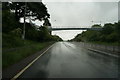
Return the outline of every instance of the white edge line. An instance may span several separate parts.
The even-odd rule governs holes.
[[[92,49],[90,48],[87,49],[94,51],[105,54],[111,56],[119,58],[120,57],[114,54],[110,54],[106,52],[101,51]]]
[[[37,57],[24,68],[11,79],[11,80],[15,80],[16,79],[26,70],[36,61],[44,54],[46,53],[44,52],[46,52],[55,44],[53,44],[48,48],[46,49],[48,50],[46,50],[41,54]]]

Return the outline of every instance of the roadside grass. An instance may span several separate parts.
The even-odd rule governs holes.
[[[25,46],[36,43],[35,41],[25,40],[24,40],[19,37],[18,37],[8,34],[3,33],[2,36],[2,49],[7,49],[19,47]]]
[[[2,55],[2,61],[3,69],[8,67],[13,64],[14,64],[27,57],[28,56],[29,56],[39,51],[44,48],[53,43],[54,42],[45,42],[43,43],[35,43],[29,46],[21,47],[22,48],[17,48],[11,51],[3,52]]]
[[[25,40],[21,39],[21,37],[16,36],[9,34],[7,34],[3,33],[2,36],[2,68],[4,69],[16,63],[29,56],[36,53],[37,52],[50,45],[54,43],[55,42],[38,42],[29,40]]]
[[[93,42],[87,42],[90,43],[97,44],[109,46],[120,46],[120,43],[118,42],[103,42],[95,41]]]

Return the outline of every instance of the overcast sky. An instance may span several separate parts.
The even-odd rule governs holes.
[[[56,1],[56,2],[53,0],[51,3],[50,1],[48,2],[45,0],[43,0],[44,5],[45,4],[48,9],[48,11],[50,15],[50,21],[53,27],[74,27],[72,26],[77,27],[89,27],[93,24],[100,24],[100,20],[102,25],[105,23],[109,23],[109,22],[113,23],[118,21],[118,4],[117,2],[113,2],[111,1],[119,1],[117,0],[110,0],[111,2],[94,2],[96,0],[88,0],[85,2],[73,1],[75,2],[69,1],[69,2],[67,1],[65,2],[61,0],[61,2]],[[74,38],[77,34],[83,32],[81,31],[53,31],[52,33],[53,35],[57,35],[61,37],[62,39],[66,40]],[[93,23],[91,22],[92,20],[93,22]]]

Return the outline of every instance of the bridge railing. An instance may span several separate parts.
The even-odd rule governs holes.
[[[50,28],[48,29],[52,31],[61,30],[102,30],[102,28],[99,28],[96,27],[92,28]]]

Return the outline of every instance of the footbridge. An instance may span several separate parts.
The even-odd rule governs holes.
[[[102,30],[102,27],[66,27],[68,28],[64,27],[54,27],[50,26],[47,28],[51,31],[55,31],[64,30],[98,30],[96,31]]]

